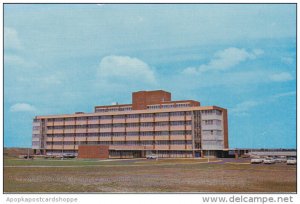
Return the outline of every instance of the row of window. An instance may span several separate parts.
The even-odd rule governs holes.
[[[96,116],[76,117],[77,122],[78,121],[83,120],[91,120],[112,119],[116,119],[135,118],[142,118],[157,117],[161,117],[178,116],[191,115],[191,112],[186,112],[183,111],[179,112],[161,113],[154,113],[156,114],[151,113],[145,114],[138,114],[120,115],[111,116],[113,115],[102,116]],[[49,117],[48,122],[55,122],[70,121],[74,121],[75,119],[75,117],[70,117],[72,118],[50,118]]]
[[[56,141],[54,142],[47,142],[47,145],[72,145],[91,144],[96,144],[115,145],[156,145],[191,145],[192,143],[192,141],[179,140],[169,141],[162,140],[160,141],[119,141],[91,141],[85,142],[79,141],[73,142],[69,141],[61,142]]]
[[[147,132],[126,132],[128,133],[123,132],[119,132],[113,133],[109,132],[103,133],[79,133],[75,134],[71,133],[65,134],[47,134],[47,137],[52,137],[56,138],[63,137],[105,137],[124,136],[159,136],[178,135],[190,135],[193,133],[190,131],[162,131],[154,132],[151,131]]]
[[[132,107],[117,107],[113,108],[96,108],[95,112],[108,112],[123,111],[131,111],[132,109]]]
[[[148,105],[147,108],[150,109],[159,109],[174,108],[189,107],[192,105],[189,103],[181,103],[177,104],[173,103],[173,104],[152,105]],[[95,112],[107,112],[124,111],[131,111],[132,109],[132,107],[115,107],[111,108],[96,108]]]
[[[176,158],[192,158],[193,156],[194,155],[190,152],[185,151],[163,150],[156,150],[155,153],[159,158],[171,158],[169,157]],[[129,157],[133,155],[133,151],[123,151],[125,150],[118,151],[110,150],[110,156],[119,157]],[[61,154],[61,151],[60,152]]]
[[[94,128],[106,128],[129,127],[149,127],[172,126],[178,126],[191,125],[191,121],[170,121],[172,122],[168,122],[144,123],[127,123],[105,124],[98,124],[80,125],[74,125],[56,126],[47,126],[48,130],[59,129],[71,129]],[[33,128],[35,129],[34,126]]]
[[[220,130],[203,130],[203,134],[206,135],[220,135],[221,136],[222,135],[222,131]]]
[[[148,104],[147,109],[159,109],[174,108],[189,107],[192,105],[189,103],[183,103],[177,104],[173,103],[175,104],[170,104],[154,105],[149,105]]]
[[[32,134],[32,138],[40,138],[42,136],[39,134]]]
[[[219,110],[203,110],[200,112],[204,115],[222,115],[222,112]]]
[[[174,112],[156,113],[138,114],[118,115],[113,116],[109,115],[105,116],[85,116],[81,117],[59,118],[50,118],[49,117],[48,122],[74,121],[75,119],[79,121],[82,120],[90,120],[109,119],[118,119],[133,118],[137,118],[142,117],[140,118],[155,117],[163,117],[176,116],[191,115],[191,111],[184,112],[186,111],[181,111],[179,112]],[[204,115],[222,115],[222,112],[219,110],[203,110],[200,112]],[[183,107],[188,106],[191,104],[177,104],[176,107]],[[147,107],[150,109],[156,109],[158,105],[151,105]],[[162,107],[167,106],[165,107],[169,106],[171,107],[175,105],[171,104],[169,105],[162,105]],[[40,122],[40,119],[34,119],[33,122]],[[125,108],[123,108],[124,110],[128,110]],[[119,108],[121,110],[123,109]]]
[[[203,120],[203,123],[206,125],[216,125],[220,126],[222,124],[221,120]]]
[[[38,141],[32,141],[32,146],[39,146],[40,144],[40,142]]]

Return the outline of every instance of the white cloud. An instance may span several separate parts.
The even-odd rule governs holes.
[[[61,79],[54,75],[47,75],[49,76],[45,76],[37,79],[40,81],[40,84],[44,84],[42,83],[49,85],[58,85],[62,84],[62,83]]]
[[[153,69],[147,64],[141,60],[136,58],[132,58],[127,56],[115,56],[107,56],[102,59],[99,66],[97,75],[98,74],[99,78],[106,81],[111,83],[132,84],[136,84],[140,83],[145,84],[155,84],[156,82],[155,75]]]
[[[264,68],[258,67],[254,69],[245,70],[241,70],[226,72],[209,72],[204,75],[199,75],[197,70],[191,67],[185,70],[185,72],[190,74],[184,74],[171,78],[175,83],[179,83],[186,88],[193,88],[197,89],[200,87],[213,87],[215,88],[220,87],[224,87],[224,86],[233,88],[236,90],[240,88],[245,88],[245,85],[249,85],[253,84],[255,85],[260,84],[281,83],[285,81],[291,80],[294,78],[289,74],[286,76],[286,74],[279,74],[277,72],[270,70],[264,70]]]
[[[190,67],[186,68],[183,72],[187,74],[192,74],[204,72],[209,71],[221,71],[229,69],[235,66],[244,61],[248,60],[252,60],[263,54],[263,50],[259,49],[255,49],[251,51],[246,51],[245,49],[241,49],[233,47],[231,47],[224,50],[218,52],[214,54],[214,56],[207,64],[203,64],[198,67]]]
[[[288,65],[291,65],[294,61],[295,60],[291,57],[283,57],[282,56],[281,61]]]
[[[17,103],[15,104],[10,107],[10,111],[13,112],[34,112],[38,110],[32,105],[25,103]]]
[[[273,96],[271,97],[276,98],[278,98],[288,96],[292,96],[296,94],[296,92],[295,91],[291,91],[291,92],[280,93]]]
[[[254,108],[260,104],[261,104],[261,102],[253,100],[247,100],[249,101],[245,101],[236,105],[234,108],[230,109],[230,113],[232,113],[236,115],[247,115],[249,110]]]
[[[22,48],[22,45],[17,32],[15,29],[7,27],[4,27],[4,47],[7,49],[11,49],[18,50]]]
[[[37,63],[27,60],[23,59],[23,58],[16,55],[11,55],[5,54],[4,57],[4,61],[5,65],[23,66],[26,67],[37,67],[38,65]]]
[[[141,22],[145,21],[144,20],[144,18],[140,16],[138,16],[138,20],[136,21]]]
[[[293,96],[297,93],[294,91],[289,91],[291,92],[280,93],[266,97],[266,98],[258,100],[250,100],[244,101],[236,105],[236,106],[229,110],[230,112],[231,113],[238,116],[242,116],[249,115],[249,111],[260,105],[269,104],[274,102],[280,98],[282,97]]]
[[[279,82],[283,82],[293,80],[293,78],[291,74],[287,72],[281,72],[279,73],[275,73],[270,75],[269,78],[272,81]]]

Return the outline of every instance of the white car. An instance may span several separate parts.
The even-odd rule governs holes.
[[[146,158],[149,159],[157,159],[158,157],[158,156],[154,154],[149,154],[151,155],[147,155]]]
[[[296,158],[289,158],[287,161],[287,165],[296,165],[297,163],[297,162]]]
[[[287,159],[284,157],[278,157],[274,159],[276,160],[275,161],[278,163],[283,163],[287,162]]]
[[[263,159],[261,158],[252,158],[251,161],[252,164],[258,164],[263,162]]]
[[[275,162],[276,161],[272,158],[265,158],[263,161],[264,164],[274,164]]]

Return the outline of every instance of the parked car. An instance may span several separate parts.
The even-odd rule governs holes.
[[[158,156],[154,154],[149,154],[151,155],[147,155],[146,158],[149,159],[157,159],[158,157]]]
[[[75,158],[76,157],[75,154],[69,153],[65,153],[62,155],[57,156],[60,158]]]
[[[27,156],[29,155],[19,155],[18,158],[23,159],[29,159],[27,158],[32,159],[33,159],[33,156],[31,155]]]
[[[297,163],[297,162],[296,158],[289,158],[287,161],[287,165],[296,165]]]
[[[251,160],[251,164],[258,164],[263,162],[263,159],[261,158],[252,158]]]
[[[265,158],[263,161],[264,164],[274,164],[275,163],[275,159],[271,158]]]
[[[283,163],[287,162],[287,160],[285,156],[279,156],[281,157],[276,157],[275,160],[275,162],[279,163]]]

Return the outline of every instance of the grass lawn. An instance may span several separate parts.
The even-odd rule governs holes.
[[[178,159],[142,160],[117,160],[113,161],[101,160],[46,160],[42,159],[34,160],[21,160],[14,158],[5,157],[4,162],[4,192],[296,192],[296,166],[289,166],[285,164],[263,165],[252,165],[247,163],[247,161],[241,163],[221,162],[214,160],[208,164],[206,159]]]

